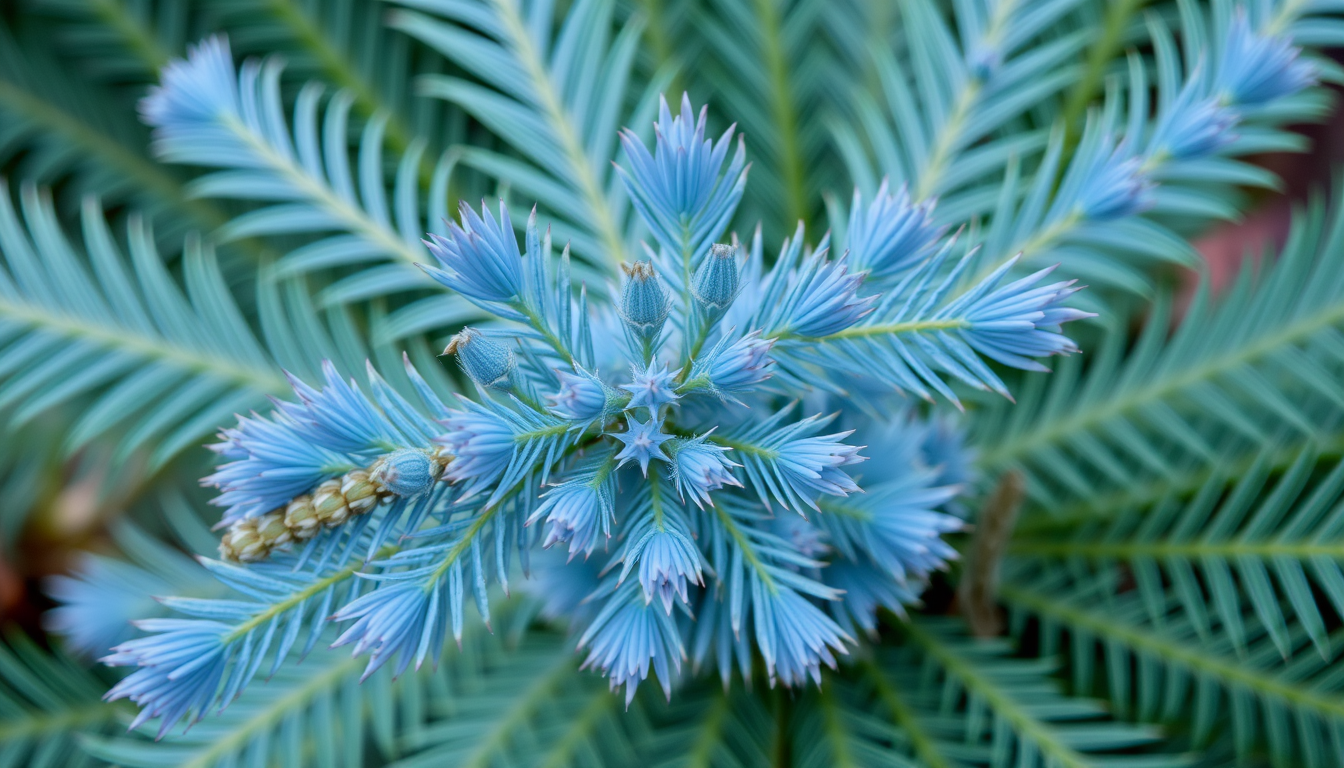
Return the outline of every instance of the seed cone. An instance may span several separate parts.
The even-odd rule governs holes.
[[[255,562],[266,559],[274,550],[284,547],[294,541],[304,541],[316,535],[322,527],[337,527],[354,516],[368,513],[379,504],[399,495],[414,495],[397,491],[410,490],[398,482],[398,475],[388,463],[406,454],[400,451],[380,458],[364,469],[352,470],[341,476],[324,481],[311,493],[296,497],[286,505],[261,515],[236,521],[221,539],[219,553],[225,559],[240,562]],[[452,457],[438,448],[424,453],[429,458],[429,485],[439,480]],[[415,493],[426,491],[427,487],[414,489]]]

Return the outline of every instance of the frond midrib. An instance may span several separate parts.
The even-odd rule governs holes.
[[[504,716],[498,720],[474,742],[474,747],[466,759],[458,763],[459,768],[487,768],[492,765],[494,756],[550,696],[553,690],[574,670],[573,656],[563,644],[545,674],[539,675],[536,680],[507,710]]]
[[[610,263],[613,267],[622,261],[624,251],[623,240],[613,219],[610,205],[589,159],[539,53],[533,44],[515,3],[510,0],[491,0],[507,32],[510,46],[518,57],[532,84],[533,91],[540,101],[548,122],[556,133],[573,177],[595,220],[593,226],[607,250]]]
[[[69,338],[91,340],[104,347],[150,359],[163,361],[189,372],[201,373],[264,393],[280,393],[288,388],[287,380],[273,371],[254,368],[232,359],[214,357],[201,351],[181,347],[161,337],[153,338],[141,335],[120,326],[101,324],[94,320],[73,316],[32,304],[17,303],[8,298],[0,297],[0,316],[16,323],[58,334]]]
[[[350,92],[354,99],[354,105],[365,118],[381,113],[387,116],[384,137],[396,155],[404,154],[415,138],[401,113],[384,104],[373,87],[332,43],[293,0],[267,0],[266,4],[271,10],[274,16],[291,29],[297,42],[309,50],[328,77],[339,87]],[[430,184],[431,169],[422,163],[418,171],[421,186],[427,188]]]
[[[1244,365],[1249,365],[1287,346],[1297,347],[1313,334],[1344,321],[1344,301],[1327,304],[1319,311],[1274,333],[1258,336],[1253,343],[1207,359],[1201,364],[1165,379],[1160,379],[1122,396],[1108,399],[1100,404],[1056,422],[1044,429],[1027,434],[985,451],[982,455],[983,466],[998,467],[1013,462],[1045,445],[1056,445],[1066,442],[1069,435],[1086,433],[1111,420],[1137,411],[1147,404],[1164,401],[1183,391],[1202,383],[1211,381]]]
[[[1010,542],[1010,551],[1015,554],[1060,557],[1079,557],[1090,560],[1130,560],[1147,557],[1162,559],[1191,559],[1210,558],[1226,560],[1243,557],[1263,559],[1284,558],[1303,560],[1316,557],[1344,560],[1344,542],[1286,541],[1249,541],[1245,540],[1172,542],[1163,540],[1154,541],[1098,542],[1061,541],[1057,539],[1027,539]]]
[[[547,749],[546,760],[537,768],[563,768],[570,765],[575,753],[587,738],[597,729],[605,715],[617,708],[620,698],[611,691],[600,687],[595,687],[587,704],[569,724],[562,738]]]
[[[270,731],[282,720],[296,711],[302,711],[307,703],[348,676],[355,674],[366,662],[358,656],[350,655],[333,664],[320,672],[304,679],[302,684],[273,699],[268,699],[268,704],[246,720],[231,727],[226,736],[212,743],[205,749],[192,755],[179,768],[210,768],[223,758],[240,750],[248,744],[253,735]]]
[[[907,737],[918,758],[930,768],[952,768],[952,763],[937,749],[937,741],[917,718],[912,707],[901,697],[899,687],[892,684],[881,667],[870,658],[865,658],[861,663],[867,679],[874,687],[875,691],[895,723]]]
[[[1344,698],[1316,693],[1264,674],[1250,667],[1233,663],[1204,649],[1185,647],[1180,643],[1130,625],[1117,622],[1107,616],[1067,605],[1017,585],[1004,584],[999,592],[1005,600],[1016,603],[1041,616],[1048,616],[1067,625],[1087,630],[1095,637],[1106,642],[1119,642],[1136,651],[1143,651],[1161,659],[1216,678],[1226,685],[1242,686],[1262,696],[1270,696],[1335,719],[1344,719]]]
[[[0,101],[15,112],[26,116],[30,121],[64,137],[81,148],[87,156],[100,158],[101,162],[133,179],[140,188],[193,216],[204,229],[214,229],[227,222],[227,217],[215,207],[198,200],[190,199],[180,181],[163,171],[154,163],[105,135],[99,133],[71,114],[5,80],[0,80]]]
[[[1067,768],[1092,768],[1091,762],[1081,753],[1068,746],[1056,729],[1027,713],[1014,698],[993,681],[981,674],[949,644],[941,640],[915,622],[911,621],[902,625],[909,637],[920,645],[926,654],[936,659],[949,674],[958,678],[967,689],[979,695],[996,715],[1010,722],[1020,738],[1029,739],[1055,765]]]
[[[119,35],[133,54],[145,65],[150,72],[159,72],[171,59],[171,54],[162,47],[154,35],[147,33],[145,27],[137,23],[137,19],[130,13],[124,4],[113,0],[85,0],[97,18]]]
[[[767,97],[775,128],[780,140],[780,168],[785,187],[786,221],[806,221],[808,217],[804,162],[799,134],[796,106],[793,102],[787,56],[783,39],[783,26],[774,0],[755,0],[755,16],[759,23],[757,32],[761,37],[764,58],[769,80],[769,92]]]
[[[1067,531],[1084,522],[1107,519],[1131,510],[1149,506],[1169,497],[1182,498],[1191,496],[1217,473],[1232,478],[1243,476],[1256,462],[1263,461],[1264,453],[1251,452],[1233,461],[1223,461],[1217,466],[1202,465],[1189,468],[1185,474],[1177,476],[1161,476],[1145,484],[1133,484],[1126,490],[1075,501],[1058,510],[1052,509],[1044,514],[1034,514],[1020,522],[1014,533],[1035,536],[1048,531]],[[1344,458],[1344,430],[1323,440],[1319,434],[1300,443],[1285,443],[1275,449],[1264,466],[1271,475],[1281,473],[1294,463],[1308,446],[1318,452],[1318,461]]]
[[[98,702],[53,713],[41,710],[27,712],[22,720],[10,720],[0,725],[0,744],[49,735],[58,734],[66,734],[87,727],[110,723],[118,719],[122,713],[121,708],[112,704]]]
[[[341,220],[349,223],[351,230],[365,237],[377,246],[409,266],[414,266],[425,259],[414,246],[370,217],[368,213],[356,205],[341,198],[328,186],[316,180],[307,173],[294,160],[276,152],[272,146],[257,136],[238,119],[230,118],[225,123],[241,139],[270,167],[283,176],[317,205],[325,209]]]

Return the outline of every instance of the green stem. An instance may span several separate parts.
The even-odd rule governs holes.
[[[657,463],[651,463],[649,470],[648,483],[650,491],[651,506],[654,513],[654,528],[661,533],[666,531],[665,516],[661,485],[659,481],[659,472]]]
[[[1124,35],[1133,17],[1149,0],[1116,0],[1108,4],[1101,32],[1089,49],[1083,74],[1071,90],[1059,120],[1065,128],[1064,144],[1068,153],[1076,145],[1081,134],[1085,112],[1100,93],[1107,68],[1119,53],[1124,42]]]
[[[297,161],[280,154],[262,138],[255,134],[238,118],[227,116],[221,118],[224,124],[249,146],[265,165],[281,175],[309,200],[329,212],[336,218],[347,223],[350,231],[368,240],[381,251],[412,266],[426,259],[423,251],[402,238],[394,231],[378,222],[357,205],[340,197],[324,182],[311,176]]]
[[[1093,560],[1132,560],[1139,557],[1159,559],[1173,558],[1190,560],[1207,558],[1229,560],[1245,557],[1264,559],[1288,558],[1302,560],[1318,557],[1344,561],[1344,542],[1252,542],[1239,540],[1220,542],[1197,541],[1185,542],[1156,541],[1148,542],[1086,542],[1028,538],[1012,541],[1009,550],[1016,554],[1071,558],[1078,557]]]
[[[89,9],[100,22],[119,36],[131,53],[145,65],[148,74],[156,74],[171,60],[171,53],[160,45],[157,36],[133,14],[129,10],[121,0],[85,0]]]
[[[972,324],[964,318],[910,321],[897,323],[851,327],[825,337],[805,337],[788,334],[782,335],[781,339],[799,340],[816,343],[855,338],[867,338],[871,337],[970,328]]]
[[[773,461],[778,459],[780,455],[778,451],[734,438],[717,434],[713,434],[706,437],[709,441],[741,452],[755,456],[767,461]]]
[[[761,38],[762,53],[769,79],[767,96],[772,117],[772,126],[780,138],[779,156],[786,222],[806,221],[808,212],[805,173],[795,105],[793,101],[789,69],[789,56],[784,44],[782,22],[776,0],[754,0],[757,31]]]
[[[1221,460],[1218,466],[1202,465],[1196,469],[1174,475],[1160,476],[1144,484],[1131,485],[1112,493],[1097,495],[1075,501],[1063,508],[1050,510],[1049,514],[1034,514],[1021,522],[1016,530],[1019,535],[1036,535],[1052,532],[1067,532],[1084,522],[1110,518],[1120,513],[1154,504],[1166,498],[1188,498],[1218,473],[1234,478],[1243,476],[1258,461],[1262,460],[1262,454],[1241,456],[1237,461]],[[1336,462],[1344,458],[1344,432],[1324,437],[1314,436],[1302,442],[1281,445],[1273,451],[1266,464],[1271,474],[1280,474],[1297,460],[1301,452],[1309,447],[1319,452],[1318,462]]]
[[[730,711],[728,695],[720,689],[715,692],[714,697],[697,728],[698,733],[687,754],[684,764],[685,768],[712,768],[714,756],[723,739],[725,726],[729,719]]]
[[[93,342],[106,348],[169,364],[187,372],[202,373],[232,384],[257,391],[258,395],[284,392],[290,389],[287,381],[273,370],[249,368],[237,361],[214,357],[176,346],[163,339],[150,338],[130,332],[123,328],[99,323],[66,313],[56,313],[45,309],[0,298],[0,316],[13,323],[32,327],[50,333]]]
[[[243,638],[250,632],[262,626],[272,619],[298,607],[307,600],[320,594],[328,588],[351,578],[365,567],[365,563],[361,562],[341,569],[313,582],[309,586],[290,595],[284,599],[271,604],[221,636],[220,644],[226,646]],[[379,550],[369,561],[386,559],[400,550],[400,546],[388,545]]]
[[[504,716],[498,720],[486,732],[477,734],[471,741],[471,751],[462,759],[453,761],[454,768],[488,768],[497,764],[497,758],[510,742],[516,739],[534,713],[545,704],[553,701],[553,691],[574,672],[573,654],[567,647],[562,646],[547,674],[537,677],[534,682],[512,701]]]
[[[1067,418],[1046,422],[1047,426],[985,451],[980,461],[986,467],[1000,467],[1010,462],[1021,461],[1023,456],[1039,455],[1045,447],[1065,444],[1071,435],[1087,434],[1109,421],[1139,412],[1149,404],[1169,400],[1182,391],[1253,364],[1260,359],[1303,344],[1316,333],[1344,323],[1344,302],[1330,305],[1275,332],[1267,333],[1244,346],[1207,359],[1201,363],[1169,377],[1150,379],[1148,385],[1107,400]]]
[[[1113,644],[1124,645],[1134,652],[1172,664],[1181,666],[1199,675],[1215,678],[1225,686],[1252,691],[1259,696],[1276,698],[1295,708],[1309,709],[1326,718],[1336,720],[1344,719],[1344,700],[1338,694],[1314,691],[1300,682],[1273,675],[1234,659],[1230,659],[1206,648],[1187,644],[1142,627],[1117,620],[1113,613],[1081,609],[1021,587],[1008,585],[1001,589],[1001,596],[1010,602],[1014,602],[1040,616],[1050,618]]]
[[[849,727],[844,713],[836,700],[836,681],[828,679],[817,690],[818,702],[830,757],[829,765],[838,768],[852,768],[857,764],[849,742],[850,736]]]
[[[961,681],[967,690],[981,699],[994,715],[1007,721],[1019,737],[1036,745],[1047,764],[1064,768],[1092,768],[1093,764],[1082,754],[1070,747],[1066,739],[1048,724],[1032,716],[1029,709],[992,679],[978,670],[971,661],[958,653],[955,646],[936,636],[913,621],[902,625],[910,638],[920,645],[925,653],[938,661],[948,674]]]
[[[120,718],[125,711],[123,707],[110,703],[95,702],[85,706],[51,712],[33,710],[8,718],[0,726],[0,745],[18,742],[22,740],[40,739],[59,735],[63,738],[81,729],[110,723]]]
[[[618,710],[618,705],[621,701],[620,697],[608,690],[597,688],[590,696],[588,705],[579,712],[577,717],[567,724],[563,736],[546,750],[546,760],[539,764],[538,768],[562,768],[576,764],[575,757],[587,740],[595,735],[610,713]]]
[[[223,212],[211,205],[190,198],[179,181],[153,162],[48,101],[7,81],[0,81],[0,104],[51,134],[59,135],[90,157],[96,158],[115,174],[129,180],[155,197],[187,213],[205,229],[215,229],[228,221]]]
[[[870,658],[865,658],[859,663],[865,672],[865,678],[873,684],[875,692],[896,724],[909,741],[910,745],[922,764],[932,768],[953,768],[951,764],[938,748],[936,741],[915,714],[915,710],[902,698],[900,689],[890,681],[882,668]]]
[[[179,764],[179,768],[211,768],[227,756],[239,753],[255,738],[269,733],[290,713],[304,711],[311,702],[323,693],[333,689],[345,679],[357,673],[367,662],[363,658],[341,654],[339,660],[328,667],[306,675],[300,685],[287,689],[279,696],[264,697],[264,706],[257,709],[244,721],[234,724],[216,740],[209,743],[205,749],[190,754],[187,759]]]
[[[384,103],[375,87],[362,76],[347,52],[338,47],[305,10],[302,4],[293,0],[266,0],[265,4],[274,16],[290,29],[296,41],[312,55],[318,66],[333,83],[353,96],[353,105],[362,116],[369,117],[381,113],[388,115],[383,136],[390,148],[399,156],[405,153],[415,138],[414,132],[408,128],[403,116]],[[418,172],[420,186],[427,189],[432,181],[433,168],[430,163],[422,161]]]
[[[979,103],[978,99],[984,88],[984,82],[973,76],[966,80],[964,88],[958,93],[952,110],[947,119],[939,128],[934,147],[928,155],[929,159],[919,174],[919,179],[913,190],[913,200],[920,201],[936,195],[944,173],[953,165],[958,147]],[[1006,31],[1012,13],[1016,8],[1017,0],[1003,0],[994,4],[992,16],[986,28],[981,42],[985,48],[995,47]]]
[[[555,333],[551,331],[536,312],[524,302],[519,301],[513,304],[514,308],[524,315],[530,326],[542,335],[543,339],[571,368],[576,360],[565,344]]]
[[[569,177],[575,184],[589,211],[592,225],[607,252],[609,263],[613,268],[624,260],[623,240],[593,163],[590,159],[552,80],[546,64],[534,44],[515,0],[491,0],[508,39],[532,85],[532,89],[553,130],[570,169]]]
[[[726,531],[732,538],[743,554],[744,561],[749,565],[772,595],[776,593],[776,585],[765,566],[756,554],[748,537],[733,518],[720,506],[711,507]]]
[[[959,93],[955,106],[947,121],[939,131],[937,141],[927,163],[919,176],[919,180],[914,189],[913,201],[917,202],[930,198],[936,194],[943,175],[953,160],[955,143],[959,141],[983,88],[983,84],[977,79],[971,79],[964,90]]]

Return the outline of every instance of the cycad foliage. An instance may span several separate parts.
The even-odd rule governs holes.
[[[0,32],[0,323],[0,565],[22,564],[28,537],[53,538],[62,488],[92,473],[116,488],[125,513],[168,541],[206,539],[181,505],[165,525],[156,491],[186,489],[203,473],[200,446],[219,425],[286,389],[285,370],[312,381],[325,358],[356,375],[369,357],[397,388],[403,353],[445,394],[460,384],[433,354],[474,311],[415,272],[419,234],[459,201],[497,195],[516,207],[535,198],[594,295],[604,292],[614,262],[639,255],[641,232],[612,165],[621,126],[646,134],[661,91],[687,89],[718,123],[738,122],[755,162],[737,226],[745,241],[759,219],[768,232],[842,230],[853,186],[870,196],[885,177],[918,200],[937,196],[939,220],[974,220],[964,238],[998,261],[1026,242],[1095,281],[1087,300],[1101,313],[1082,356],[1010,381],[1018,404],[987,403],[960,390],[978,459],[972,511],[1009,471],[1025,478],[1026,497],[999,576],[998,597],[1011,619],[1006,637],[972,638],[946,597],[972,561],[937,580],[922,611],[891,617],[837,670],[803,693],[689,680],[666,702],[648,685],[630,707],[579,666],[572,638],[539,617],[531,596],[498,600],[493,633],[471,630],[438,668],[358,682],[364,663],[323,645],[185,734],[122,733],[131,709],[101,702],[111,673],[11,627],[0,650],[0,766],[319,765],[998,766],[1337,765],[1344,761],[1344,386],[1344,194],[1307,204],[1280,252],[1264,255],[1219,296],[1202,288],[1188,304],[1169,291],[1170,264],[1193,261],[1186,236],[1240,212],[1273,175],[1235,157],[1304,145],[1285,125],[1321,115],[1327,102],[1317,91],[1246,119],[1236,144],[1199,167],[1167,168],[1153,208],[1112,226],[1041,232],[1024,212],[1055,193],[1096,126],[1143,126],[1211,56],[1207,31],[1236,13],[1234,2],[678,0],[395,0],[20,0]],[[309,164],[246,166],[253,177],[209,176],[189,157],[157,158],[135,104],[168,61],[209,33],[225,33],[238,56],[266,56],[277,87],[257,98]],[[1340,44],[1339,4],[1253,1],[1248,10],[1310,48]],[[91,543],[93,548],[135,548],[129,538]]]

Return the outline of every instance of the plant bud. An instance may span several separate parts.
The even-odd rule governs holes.
[[[737,247],[725,244],[713,244],[709,255],[704,259],[693,277],[691,290],[693,296],[702,309],[711,316],[716,316],[727,310],[737,296],[740,286],[740,275],[737,263]]]
[[[563,371],[556,371],[560,386],[558,393],[548,396],[551,411],[562,418],[574,420],[589,420],[598,418],[607,412],[609,396],[608,390],[599,379],[582,371],[576,374]]]
[[[389,454],[381,459],[370,474],[370,479],[377,485],[398,496],[413,496],[427,491],[442,472],[442,466],[433,461],[424,451],[413,449],[402,449]]]
[[[455,354],[460,366],[474,382],[484,387],[499,389],[509,389],[512,384],[512,375],[516,364],[512,351],[505,345],[489,339],[476,330],[468,327],[456,334],[445,349],[444,354]]]
[[[669,297],[651,263],[644,261],[637,261],[630,265],[621,265],[627,277],[620,300],[620,314],[626,325],[635,336],[645,341],[652,341],[660,334],[670,311]]]

